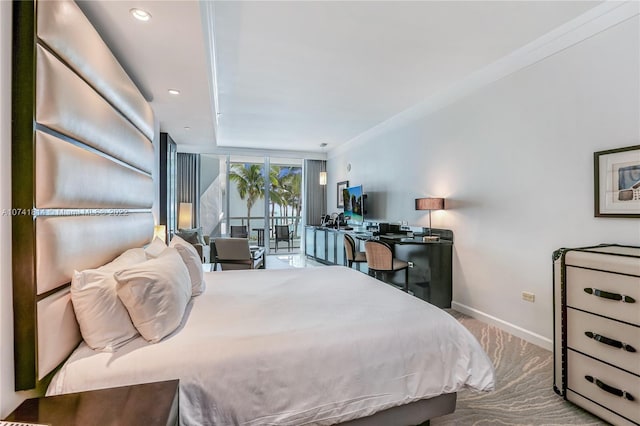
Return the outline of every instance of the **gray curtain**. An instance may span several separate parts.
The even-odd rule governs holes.
[[[326,169],[326,161],[322,160],[305,160],[305,208],[305,223],[308,225],[320,225],[322,216],[327,213],[326,192],[326,186],[319,185],[319,172]]]
[[[192,203],[193,211],[193,223],[196,228],[200,226],[200,173],[201,163],[199,154],[179,153],[177,155],[177,202],[188,202]]]

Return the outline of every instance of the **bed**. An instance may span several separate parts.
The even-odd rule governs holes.
[[[441,310],[344,266],[298,271],[235,271],[206,273],[207,292],[190,300],[177,331],[153,345],[138,337],[114,353],[94,352],[84,344],[71,298],[70,282],[74,272],[99,267],[128,249],[148,245],[153,237],[156,157],[153,146],[158,128],[152,109],[84,15],[73,1],[14,2],[13,4],[12,204],[16,213],[12,218],[15,390],[48,388],[49,395],[174,378],[180,379],[180,410],[182,425],[283,424],[410,425],[450,412],[455,408],[455,392],[464,387],[487,391],[493,387],[493,369],[475,340],[454,319]]]
[[[491,390],[494,384],[493,367],[474,337],[451,316],[436,307],[358,272],[344,267],[326,267],[318,269],[210,272],[206,274],[207,291],[191,300],[179,329],[159,343],[151,344],[139,337],[113,353],[93,351],[83,342],[53,378],[48,391],[50,395],[176,378],[180,378],[180,405],[181,425],[330,425],[370,416],[378,412],[445,394],[452,394],[465,387],[482,391]]]

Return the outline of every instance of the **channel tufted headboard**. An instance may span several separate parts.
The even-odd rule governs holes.
[[[13,5],[12,168],[12,215],[15,381],[16,390],[35,388],[68,356],[81,340],[70,297],[69,284],[73,271],[96,267],[109,261],[128,248],[145,245],[153,236],[154,170],[154,120],[151,108],[77,5],[71,1],[15,1]]]

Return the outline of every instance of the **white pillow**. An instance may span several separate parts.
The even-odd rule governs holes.
[[[117,294],[127,309],[135,327],[148,342],[156,343],[175,330],[180,324],[187,304],[191,296],[191,285],[188,271],[180,256],[174,248],[167,248],[158,257],[119,271],[114,274],[117,283]]]
[[[202,262],[196,250],[193,245],[176,235],[172,239],[169,246],[175,248],[178,252],[186,266],[189,273],[192,289],[192,296],[196,296],[200,294],[204,291],[205,285],[203,273]]]
[[[129,249],[113,261],[97,269],[90,269],[79,272],[74,270],[71,286],[71,299],[83,338],[90,348],[100,351],[113,352],[139,334],[133,325],[126,309],[118,297],[116,291],[116,281],[113,275],[115,270],[146,261],[146,257],[143,248]]]
[[[168,246],[160,238],[156,237],[144,250],[148,259],[157,258]]]
[[[98,269],[102,270],[107,269],[114,271],[124,267],[143,262],[147,260],[144,248],[133,248],[127,250],[111,262],[104,265]]]

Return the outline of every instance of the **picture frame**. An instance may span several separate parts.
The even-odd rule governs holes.
[[[337,182],[336,186],[337,190],[337,208],[344,208],[343,190],[347,188],[349,184],[349,180],[345,181]]]
[[[596,152],[594,154],[594,217],[635,218],[640,218],[640,144],[628,147]]]

